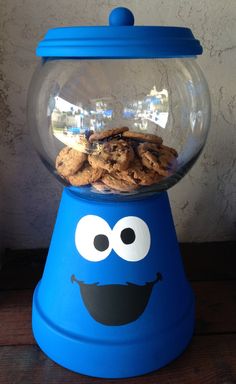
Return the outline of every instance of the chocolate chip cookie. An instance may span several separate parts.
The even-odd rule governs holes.
[[[101,180],[104,184],[110,188],[117,191],[124,192],[131,192],[137,189],[138,189],[139,186],[134,183],[131,184],[131,183],[125,180],[118,178],[116,173],[110,173],[112,174],[105,173]]]
[[[177,159],[178,155],[175,149],[164,145],[162,139],[156,135],[139,132],[134,132],[125,127],[111,129],[98,133],[89,131],[88,134],[77,137],[75,141],[76,147],[71,148],[67,146],[61,150],[56,159],[56,168],[59,174],[73,186],[81,186],[91,184],[91,186],[101,193],[115,193],[122,192],[131,193],[145,186],[150,186],[157,183],[164,178],[173,174],[177,166]],[[81,148],[76,149],[80,144]]]
[[[56,159],[56,168],[58,172],[62,177],[67,178],[67,177],[72,175],[78,171],[83,165],[86,159],[87,159],[87,155],[86,154],[76,150],[67,146],[66,145],[59,153]]]
[[[143,143],[139,145],[137,150],[142,163],[145,167],[153,170],[163,177],[166,177],[172,174],[176,165],[176,155],[170,150],[168,150],[168,147],[161,148],[161,147],[153,143]]]
[[[101,168],[106,170],[109,172],[117,171],[121,171],[127,169],[130,163],[134,157],[134,152],[132,148],[127,141],[123,140],[114,140],[116,139],[110,141],[103,144],[97,153],[89,155],[88,160],[90,164],[93,168]]]
[[[117,136],[118,135],[123,133],[129,130],[129,128],[127,127],[122,127],[120,128],[115,128],[100,132],[96,132],[91,135],[90,134],[89,140],[91,143],[95,141],[102,141],[102,140]]]
[[[162,144],[163,141],[161,137],[157,136],[158,135],[144,133],[140,132],[128,131],[126,131],[122,133],[122,137],[127,139],[136,140],[144,142],[149,142],[157,144]]]
[[[177,152],[174,148],[167,146],[166,146],[162,144],[161,146],[160,144],[160,150],[162,150],[162,152],[166,152],[168,153],[170,152],[174,157],[178,157],[178,153]]]
[[[103,169],[97,168],[92,168],[88,162],[85,162],[83,166],[79,171],[72,175],[67,178],[67,179],[71,185],[76,186],[81,186],[85,185],[90,184],[100,179],[103,173]]]
[[[117,177],[126,181],[130,183],[130,184],[134,184],[142,186],[148,186],[156,183],[161,180],[162,177],[157,173],[155,171],[144,166],[141,161],[137,158],[135,158],[133,162],[130,165],[128,169],[120,172],[119,173]]]

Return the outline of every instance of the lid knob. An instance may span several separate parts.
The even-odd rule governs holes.
[[[134,23],[134,16],[132,12],[127,8],[123,7],[118,7],[114,9],[113,9],[109,16],[109,25],[112,26],[132,26]]]

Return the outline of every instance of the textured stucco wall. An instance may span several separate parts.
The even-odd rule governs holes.
[[[37,64],[34,52],[37,43],[49,28],[62,25],[81,25],[106,24],[109,11],[115,6],[121,5],[130,7],[135,14],[137,24],[189,26],[201,41],[204,48],[204,55],[199,58],[199,62],[208,80],[212,99],[212,122],[207,144],[198,162],[181,182],[170,190],[170,197],[179,240],[188,242],[195,241],[227,240],[235,238],[236,228],[236,214],[235,210],[236,194],[236,66],[236,4],[235,0],[167,0],[124,0],[120,2],[111,0],[18,0],[0,0],[1,21],[0,90],[0,207],[1,211],[0,224],[2,247],[21,248],[34,248],[48,246],[62,187],[43,166],[32,148],[26,124],[26,99],[30,78]]]

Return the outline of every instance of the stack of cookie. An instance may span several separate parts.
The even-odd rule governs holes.
[[[169,176],[174,173],[177,163],[176,159],[178,155],[175,149],[163,145],[163,140],[156,135],[130,131],[127,127],[122,127],[108,130],[98,133],[93,133],[87,138],[86,153],[89,147],[97,149],[88,154],[81,152],[69,147],[65,147],[61,150],[56,159],[56,168],[60,176],[67,180],[72,186],[81,186],[90,184],[101,192],[108,190],[123,192],[132,192],[143,186],[149,186],[157,183],[162,179]]]

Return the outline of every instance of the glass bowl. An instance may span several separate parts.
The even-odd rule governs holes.
[[[210,120],[210,100],[207,84],[195,57],[174,59],[95,59],[89,60],[67,59],[51,59],[43,60],[34,75],[30,86],[28,112],[30,129],[36,149],[47,168],[64,184],[80,195],[88,198],[119,199],[135,198],[153,194],[166,190],[175,184],[187,173],[198,157],[206,141]]]

